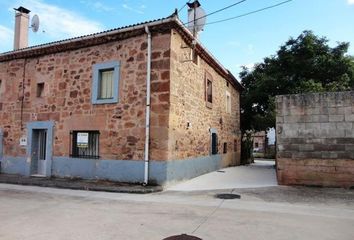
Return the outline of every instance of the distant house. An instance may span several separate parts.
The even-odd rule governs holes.
[[[261,132],[257,132],[252,135],[253,141],[253,150],[254,152],[265,153],[265,151],[267,147],[267,135],[265,131],[259,131]]]
[[[1,172],[31,176],[78,177],[88,179],[105,179],[128,182],[164,184],[168,182],[189,178],[227,166],[239,165],[240,161],[240,116],[239,99],[241,86],[232,74],[226,69],[198,42],[181,22],[176,14],[166,18],[114,29],[99,33],[31,47],[27,47],[0,54],[0,148]],[[26,17],[27,13],[19,11],[17,18]]]

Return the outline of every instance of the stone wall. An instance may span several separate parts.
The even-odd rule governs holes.
[[[334,92],[332,93],[326,93],[280,96],[276,97],[277,111],[276,123],[277,139],[277,176],[279,184],[296,184],[328,186],[342,186],[347,187],[354,186],[354,92]]]
[[[70,130],[100,130],[100,156],[105,159],[136,160],[142,160],[144,156],[146,83],[146,73],[147,39],[145,35],[124,40],[71,51],[61,52],[34,58],[14,60],[0,63],[1,92],[0,97],[0,126],[3,130],[4,140],[4,156],[20,157],[26,155],[26,149],[18,144],[20,137],[26,135],[26,122],[55,120],[54,156],[69,156],[70,148]],[[153,48],[152,59],[152,93],[151,97],[152,105],[152,113],[151,118],[152,128],[151,143],[158,142],[160,134],[153,128],[167,128],[169,84],[169,58],[170,34],[154,34],[152,44]],[[91,92],[93,64],[115,60],[121,63],[120,73],[119,102],[114,104],[92,105],[91,100]],[[44,82],[44,97],[36,97],[37,83]],[[163,155],[155,153],[161,146],[157,144],[151,154],[151,159],[164,159]],[[24,98],[22,106],[22,95]]]
[[[218,152],[224,156],[222,166],[237,165],[240,163],[240,122],[239,91],[237,90],[200,57],[199,56],[197,65],[191,61],[191,50],[183,40],[179,34],[172,32],[171,36],[171,60],[170,115],[169,123],[170,127],[169,132],[169,159],[184,159],[192,157],[205,156],[210,155],[211,149],[211,140],[210,129],[216,129],[218,136]],[[213,79],[213,103],[211,108],[206,106],[205,91],[205,80],[207,74]],[[231,96],[231,113],[226,113],[226,92],[229,92]],[[224,143],[227,143],[227,153],[223,154],[223,149]]]

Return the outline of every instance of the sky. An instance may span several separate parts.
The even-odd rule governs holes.
[[[242,66],[252,67],[256,63],[261,62],[264,58],[275,54],[279,47],[291,37],[297,37],[303,30],[312,30],[316,35],[328,37],[331,46],[335,46],[337,42],[351,42],[349,54],[354,55],[354,0],[294,0],[281,6],[237,19],[217,24],[206,25],[200,35],[200,40],[215,57],[237,77]],[[52,0],[0,0],[0,52],[12,51],[13,45],[14,9],[22,5],[30,10],[31,17],[35,14],[39,15],[40,21],[40,28],[38,32],[29,34],[29,42],[30,46],[78,36],[169,16],[176,10],[184,6],[187,0]],[[224,11],[207,17],[207,23],[232,17],[272,5],[279,3],[285,0],[248,0]],[[241,0],[199,0],[205,11],[209,13],[230,5]],[[178,14],[183,23],[187,21],[187,9],[186,7]]]

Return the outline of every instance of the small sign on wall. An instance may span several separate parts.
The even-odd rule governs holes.
[[[78,132],[80,133],[77,133],[77,147],[82,148],[86,148],[88,147],[89,133],[82,132]]]
[[[20,139],[20,146],[27,146],[27,137],[26,136],[22,136]]]

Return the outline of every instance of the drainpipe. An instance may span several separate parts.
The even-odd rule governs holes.
[[[145,142],[144,173],[144,180],[143,184],[145,187],[148,183],[149,173],[149,150],[150,130],[150,99],[151,91],[150,87],[151,79],[151,33],[149,30],[148,26],[145,26],[145,31],[147,34],[147,40],[148,44],[147,49],[148,53],[147,60],[147,74],[146,79],[147,77],[146,86],[147,84],[146,91],[146,129]]]

